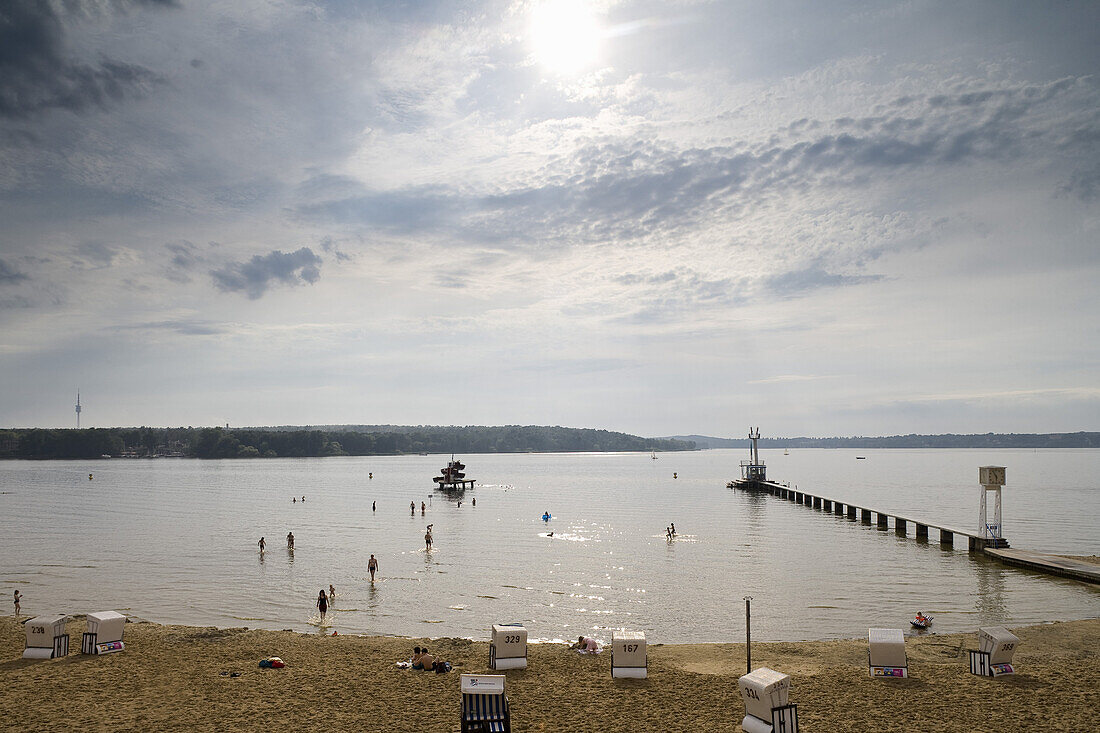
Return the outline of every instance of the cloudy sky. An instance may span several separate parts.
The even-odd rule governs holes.
[[[457,2],[340,0],[6,0],[0,7],[0,426],[73,426],[76,389],[84,405],[82,425],[555,424],[661,435],[693,432],[738,436],[752,423],[771,435],[872,435],[917,432],[1100,430],[1100,4],[1088,1],[710,2],[647,0]]]

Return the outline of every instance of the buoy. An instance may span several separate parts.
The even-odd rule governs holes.
[[[93,474],[89,473],[88,478],[90,479],[88,480],[93,480]]]

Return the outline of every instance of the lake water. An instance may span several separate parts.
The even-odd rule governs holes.
[[[743,640],[745,595],[753,596],[753,639],[786,640],[857,637],[870,626],[903,627],[918,609],[934,616],[937,632],[970,631],[987,624],[1017,625],[1100,616],[1100,588],[1009,567],[957,549],[916,541],[771,497],[726,489],[747,449],[682,453],[542,454],[461,455],[477,485],[458,503],[431,489],[448,455],[251,460],[0,461],[0,592],[22,591],[24,613],[119,610],[158,622],[310,631],[317,591],[334,583],[338,594],[326,632],[486,638],[490,623],[524,622],[533,639],[566,639],[584,633],[610,639],[610,629],[644,630],[652,643]],[[967,529],[977,525],[978,465],[1005,465],[1004,533],[1014,547],[1064,554],[1100,554],[1100,450],[796,450],[762,452],[771,478],[825,496]],[[366,561],[373,552],[380,562],[380,578],[371,585]],[[425,553],[423,535],[426,523],[434,524],[434,549]],[[284,547],[288,530],[297,538],[293,554]],[[664,535],[671,521],[679,532],[672,543]],[[269,545],[262,558],[255,544],[262,535]]]

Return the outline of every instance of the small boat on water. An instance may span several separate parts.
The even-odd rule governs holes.
[[[651,452],[651,459],[656,460],[658,459],[654,451],[652,454]]]
[[[856,456],[856,460],[864,460],[867,458],[864,456]]]

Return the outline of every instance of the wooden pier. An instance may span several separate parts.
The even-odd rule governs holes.
[[[1058,556],[1010,548],[1005,539],[991,539],[974,532],[906,517],[894,512],[882,511],[813,494],[770,481],[731,481],[728,487],[766,493],[786,500],[868,525],[875,525],[879,530],[888,531],[892,527],[897,535],[906,537],[912,524],[915,539],[928,541],[931,533],[942,546],[953,547],[956,537],[966,538],[968,552],[979,552],[1005,563],[1043,572],[1100,584],[1100,565]]]

